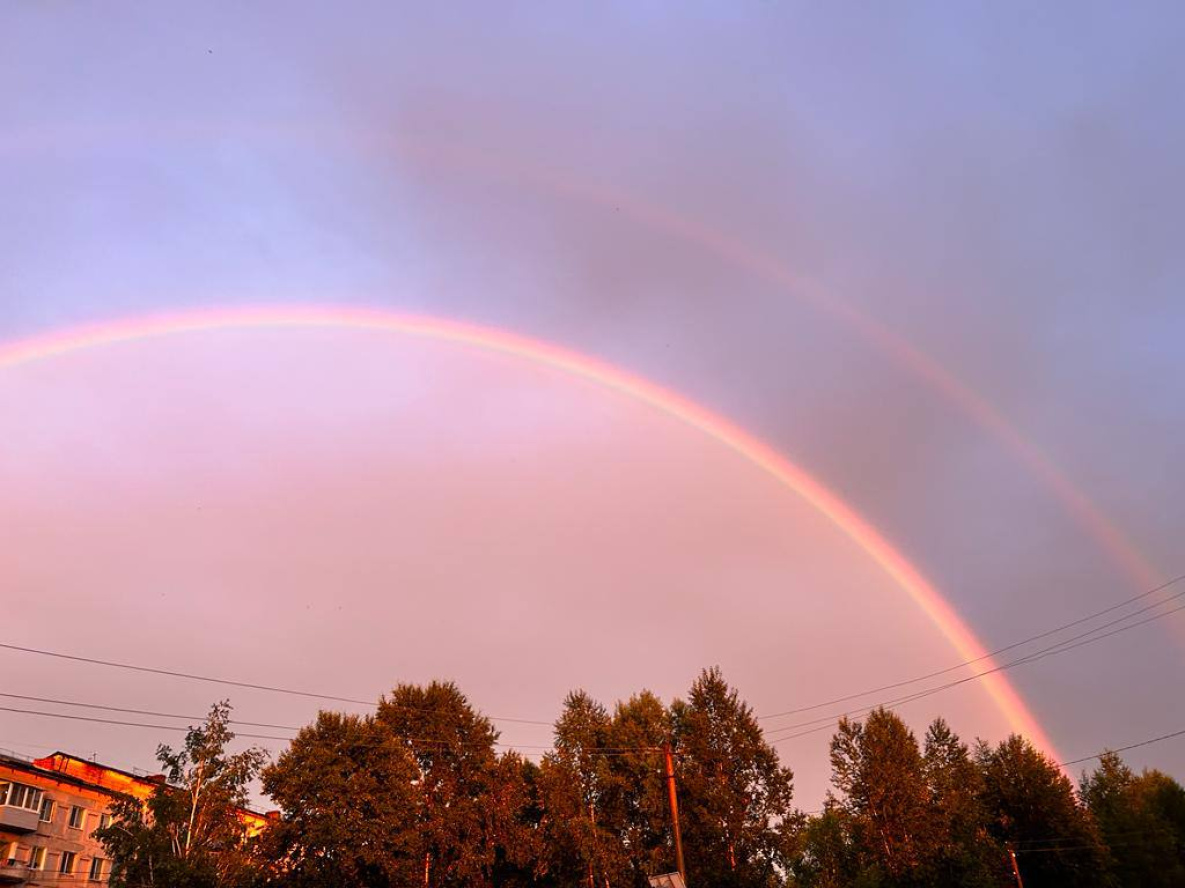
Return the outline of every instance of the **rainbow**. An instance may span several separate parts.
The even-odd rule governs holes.
[[[994,667],[983,645],[931,582],[858,513],[808,473],[766,443],[721,416],[668,389],[592,357],[552,344],[501,330],[432,317],[411,315],[361,307],[272,306],[196,310],[123,319],[71,328],[0,345],[0,370],[96,347],[185,333],[238,328],[341,328],[380,331],[450,343],[511,356],[588,381],[642,403],[704,433],[777,480],[825,516],[882,568],[928,617],[963,660],[979,660],[982,672]],[[1000,671],[983,676],[982,684],[1013,730],[1025,735],[1057,761],[1062,758],[1008,679]]]
[[[1083,532],[1099,545],[1112,563],[1138,587],[1153,587],[1166,577],[1135,544],[1037,444],[1023,435],[996,407],[947,368],[884,323],[799,276],[776,257],[686,215],[677,214],[616,189],[518,163],[483,146],[481,152],[453,144],[419,138],[378,136],[368,133],[311,132],[306,126],[284,127],[274,124],[253,129],[245,135],[266,135],[278,142],[313,139],[325,146],[363,147],[378,152],[398,151],[430,163],[449,164],[531,185],[555,196],[621,213],[637,224],[707,251],[723,262],[764,281],[840,323],[899,368],[915,377],[995,440],[1048,489]],[[99,132],[94,126],[81,129],[28,130],[0,144],[0,153],[19,148],[35,151],[47,146],[77,145]],[[175,137],[190,139],[208,137],[209,131],[187,119],[168,128]]]
[[[432,161],[446,159],[455,164],[532,183],[553,194],[621,213],[645,227],[707,251],[725,263],[771,285],[838,322],[901,369],[915,377],[998,442],[1053,494],[1076,524],[1103,549],[1114,565],[1138,587],[1149,587],[1162,583],[1166,576],[1149,561],[1125,533],[1065,474],[1039,446],[1022,434],[998,408],[927,353],[878,320],[799,275],[774,256],[692,218],[643,201],[630,194],[562,175],[549,173],[451,145],[404,143],[403,150]]]

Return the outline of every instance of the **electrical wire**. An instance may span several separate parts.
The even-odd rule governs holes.
[[[130,708],[124,708],[107,705],[16,694],[5,692],[0,692],[0,697],[25,701],[83,708],[112,712],[166,718],[184,719],[196,722],[204,721],[206,716],[185,715]],[[230,724],[245,726],[295,731],[299,729],[291,726],[238,720],[228,720]]]
[[[1034,662],[1090,644],[1168,616],[1185,609],[1185,604],[1100,634],[1101,630],[1117,625],[1184,595],[1184,591],[1132,613],[1018,658],[983,671],[905,696],[791,725],[786,725],[767,732],[766,737],[770,742],[778,743],[826,730],[838,719],[862,715],[879,708],[891,708],[909,703],[1017,666]],[[799,732],[778,736],[781,731],[793,731],[800,728],[810,728]]]
[[[375,707],[376,703],[355,698],[204,675],[135,664],[119,662],[1,642],[1,649],[150,674],[322,700]],[[1104,609],[997,649],[991,652],[944,669],[804,707],[756,716],[757,720],[767,720],[813,710],[837,703],[913,684],[948,673],[1092,620],[1143,599],[1185,580],[1185,574],[1181,574],[1158,586]],[[193,718],[138,710],[131,710],[55,700],[60,703],[131,714],[153,715],[160,717]],[[1183,590],[1159,602],[1085,633],[1089,634],[1126,620],[1185,595]],[[553,727],[552,721],[502,716],[486,716],[493,721]],[[242,725],[270,728],[284,727],[258,723],[238,721]],[[9,694],[0,694],[8,697],[44,702],[49,701]],[[401,705],[403,710],[427,712],[432,710]],[[789,730],[803,725],[789,725],[774,730]],[[971,678],[989,674],[997,669],[979,673]],[[1015,665],[1028,661],[1023,659],[1007,665]],[[1069,643],[1073,638],[1059,644]],[[961,681],[943,687],[953,686]]]
[[[1155,587],[1116,604],[1083,617],[1001,647],[982,655],[939,670],[922,675],[839,697],[812,705],[756,716],[758,720],[769,720],[815,710],[873,694],[895,689],[943,675],[996,656],[1024,645],[1053,635],[1113,612],[1171,587],[1185,580],[1185,574],[1181,574]],[[1164,599],[1155,606],[1185,595],[1183,591]],[[1148,607],[1128,615],[1124,619],[1146,612]]]
[[[119,726],[185,732],[191,729],[185,726],[143,723],[1,706],[0,711],[36,716]],[[145,710],[126,709],[45,698],[6,694],[1,695],[55,704],[80,706],[119,712],[126,712],[166,718],[188,718],[192,717]],[[481,742],[461,743],[439,738],[405,737],[400,736],[393,738],[397,742],[448,749],[470,745],[476,748],[485,748]],[[662,751],[659,747],[600,747],[593,749],[583,750],[581,754],[597,756],[625,756]],[[523,751],[533,755],[559,751],[553,746],[508,743],[501,741],[492,741],[491,745],[514,751]],[[271,735],[236,732],[235,737],[291,743],[294,738]],[[302,729],[294,726],[275,725],[271,727],[297,732]],[[261,724],[246,722],[231,722],[239,724]]]
[[[829,729],[836,719],[864,714],[880,707],[890,708],[920,699],[1006,669],[1072,650],[1184,610],[1185,604],[1132,623],[1128,621],[1185,595],[1184,590],[1114,620],[987,670],[892,700],[771,730],[766,735],[767,741],[776,744]],[[1109,607],[948,668],[818,704],[756,717],[760,719],[770,719],[813,710],[828,705],[915,683],[953,671],[1093,620],[1143,599],[1185,580],[1184,573],[1154,588]],[[4,649],[120,669],[284,694],[375,707],[374,703],[352,698],[98,659],[0,642],[0,649]],[[0,692],[0,697],[128,714],[199,721],[202,717]],[[62,714],[0,706],[0,711],[105,724],[161,730],[186,731],[185,727]],[[231,719],[233,725],[299,732],[299,727]],[[648,747],[586,750],[592,754],[615,754],[625,755],[654,751]],[[490,716],[491,720],[527,724],[553,726],[549,721]],[[513,749],[554,751],[554,747],[503,743],[495,741],[494,745]],[[289,742],[294,738],[245,733],[237,735],[245,738]],[[433,712],[428,708],[389,704],[406,711]],[[1180,735],[1170,734],[1124,748],[1128,749]],[[1089,761],[1098,755],[1061,764],[1066,765]],[[809,729],[775,737],[779,732],[794,731],[800,728]],[[417,743],[442,742],[418,738]],[[1118,626],[1111,631],[1099,634],[1102,630]]]
[[[135,664],[117,662],[0,642],[1,649],[138,672],[182,679],[329,701],[355,704],[374,708],[376,703],[360,699],[229,679],[220,678]],[[552,722],[548,721],[499,716],[486,716],[492,720],[513,723],[552,726]],[[401,705],[400,708],[410,711],[432,712],[432,710]]]
[[[1146,746],[1166,740],[1175,738],[1185,736],[1185,729],[1183,729],[1128,745],[1106,750],[1102,753],[1094,755],[1059,763],[1059,766],[1064,767],[1097,759],[1107,752],[1119,753]]]
[[[48,712],[10,707],[0,706],[0,711],[21,714],[55,718],[92,723],[173,731],[187,732],[189,728],[173,725],[153,724],[106,719],[101,718]],[[288,742],[291,738],[268,735],[248,734],[236,734],[236,736],[252,739],[274,740]]]

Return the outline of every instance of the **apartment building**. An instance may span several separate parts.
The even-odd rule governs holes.
[[[33,760],[10,754],[0,754],[0,885],[54,886],[103,884],[111,872],[101,844],[94,836],[95,831],[108,824],[108,807],[117,796],[130,795],[147,799],[161,779],[131,773],[58,752],[49,757]]]
[[[36,760],[0,751],[0,888],[12,885],[37,886],[97,885],[106,883],[110,874],[110,862],[105,858],[102,844],[93,836],[95,831],[109,824],[108,808],[116,798],[130,796],[146,801],[164,780],[164,776],[130,772],[60,752]],[[257,835],[266,826],[269,816],[243,809],[238,813],[249,835]]]

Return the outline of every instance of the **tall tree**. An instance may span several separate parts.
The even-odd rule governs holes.
[[[983,777],[983,799],[990,831],[996,839],[1015,849],[1026,888],[1085,888],[1107,884],[1108,855],[1090,812],[1078,804],[1072,785],[1057,765],[1024,738],[1013,735],[993,749],[981,743],[976,755]]]
[[[669,711],[659,698],[649,691],[644,691],[616,705],[609,731],[609,743],[615,753],[607,758],[618,787],[617,800],[620,806],[621,839],[633,873],[633,884],[644,888],[650,875],[673,871],[675,867],[673,835],[662,749],[671,738],[671,721]]]
[[[538,766],[510,751],[498,757],[489,794],[485,800],[487,841],[494,843],[494,856],[482,871],[485,884],[502,888],[516,888],[529,885],[538,886],[545,867],[543,837],[540,828],[541,812],[538,805]]]
[[[296,888],[389,888],[416,883],[422,872],[423,851],[418,822],[418,797],[414,783],[420,774],[406,745],[382,723],[373,718],[322,711],[314,725],[302,729],[287,750],[263,772],[263,788],[281,809],[283,819],[269,830],[261,851],[271,865],[271,883]]]
[[[892,884],[908,885],[921,880],[923,869],[933,860],[935,837],[924,763],[915,736],[895,713],[879,708],[870,713],[864,723],[842,719],[831,744],[832,783],[842,795],[842,806],[850,817],[857,844],[862,849],[865,866],[879,872]]]
[[[622,836],[625,829],[619,782],[613,772],[610,760],[610,717],[604,706],[581,690],[567,695],[561,715],[556,723],[554,738],[555,750],[544,757],[540,778],[545,831],[551,849],[549,873],[562,884],[581,884],[590,887],[621,885],[628,877],[628,866]]]
[[[1112,857],[1112,871],[1118,885],[1136,885],[1158,888],[1185,885],[1185,790],[1176,781],[1157,771],[1147,771],[1137,776],[1115,752],[1105,752],[1094,772],[1083,776],[1080,792],[1083,801],[1097,822]]]
[[[264,751],[253,747],[234,754],[227,751],[235,736],[229,727],[231,707],[226,701],[213,705],[204,724],[189,729],[183,747],[158,746],[157,756],[166,778],[145,803],[133,798],[118,799],[111,807],[112,824],[97,833],[113,865],[109,884],[115,888],[229,888],[250,883],[255,877],[250,850],[249,825],[241,814],[248,800],[248,785],[256,778],[267,757]]]
[[[876,883],[875,873],[866,870],[860,858],[860,851],[855,841],[851,814],[830,795],[824,808],[821,812],[804,820],[795,833],[790,867],[791,877],[789,884],[795,888],[848,888],[860,884],[871,886]]]
[[[956,885],[968,888],[993,888],[1007,882],[1010,873],[1004,848],[987,831],[987,814],[982,801],[983,778],[967,747],[940,717],[928,729],[924,743],[923,767],[929,795],[929,812],[935,840],[927,881],[934,886]]]
[[[401,684],[380,701],[376,717],[409,752],[416,771],[413,783],[417,796],[418,831],[422,840],[420,884],[425,888],[494,885],[509,850],[526,847],[519,834],[524,824],[505,813],[511,799],[525,800],[525,794],[513,792],[500,796],[499,779],[517,771],[514,767],[501,769],[493,747],[499,736],[488,719],[476,711],[453,683],[433,682],[425,687]]]
[[[692,685],[686,702],[676,700],[671,709],[678,760],[679,786],[688,879],[691,884],[718,888],[770,886],[781,883],[786,861],[786,845],[782,825],[791,808],[793,782],[791,771],[780,764],[776,751],[767,743],[751,709],[725,680],[718,668],[705,670]]]

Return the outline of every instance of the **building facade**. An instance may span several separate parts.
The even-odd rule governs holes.
[[[54,886],[106,884],[111,866],[93,832],[109,824],[108,806],[118,797],[130,795],[147,800],[161,779],[137,775],[61,753],[35,760],[0,753],[0,885]]]

